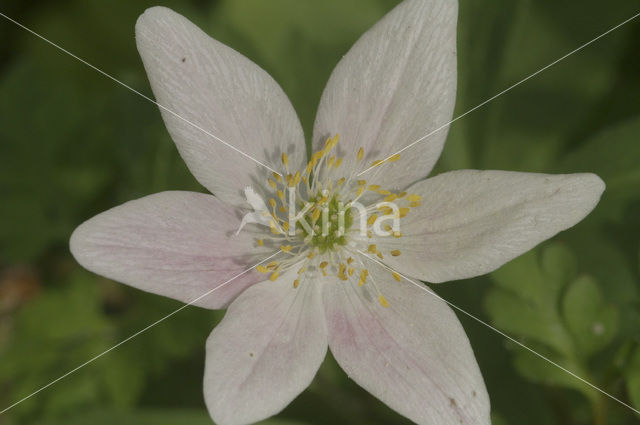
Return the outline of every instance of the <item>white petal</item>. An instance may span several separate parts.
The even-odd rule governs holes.
[[[291,284],[297,275],[294,271],[279,277],[275,282],[267,281],[249,288],[232,303],[222,322],[214,329],[207,342],[207,353],[204,383],[205,399],[211,416],[218,425],[242,425],[256,422],[278,413],[310,384],[325,356],[327,348],[327,333],[319,285],[314,281],[303,281],[296,290]]]
[[[244,202],[243,187],[265,182],[269,171],[187,122],[194,124],[257,160],[280,172],[282,168],[280,161],[281,153],[287,152],[293,167],[300,167],[305,158],[304,138],[299,121],[288,99],[280,87],[267,73],[241,54],[211,38],[184,17],[164,7],[152,7],[140,16],[136,25],[136,42],[154,93],[159,104],[174,112],[184,120],[165,110],[161,112],[168,129],[182,156],[198,181],[223,200],[239,205]]]
[[[604,183],[598,176],[591,174],[554,175],[497,171],[460,170],[442,174],[413,185],[407,192],[422,195],[422,206],[413,209],[401,221],[401,238],[386,237],[378,240],[378,246],[384,253],[396,249],[402,250],[399,257],[385,256],[385,262],[402,273],[430,282],[441,282],[478,276],[492,271],[547,239],[579,222],[596,206],[604,189]]]
[[[268,248],[255,246],[258,235],[248,229],[238,236],[232,236],[240,222],[237,211],[211,195],[191,192],[163,192],[125,203],[100,214],[80,225],[74,232],[70,241],[71,252],[82,266],[96,273],[146,291],[170,297],[189,303],[215,288],[221,287],[194,303],[199,306],[210,308],[224,307],[246,288],[260,280],[261,276],[256,271],[250,271],[227,283],[231,279],[270,255]]]
[[[467,337],[456,316],[444,302],[404,280],[398,282],[392,279],[389,272],[367,260],[362,260],[369,264],[370,281],[362,287],[352,283],[326,284],[324,300],[329,332],[329,346],[335,358],[351,379],[395,410],[418,424],[431,425],[451,425],[456,424],[489,425],[489,401],[485,386]],[[370,282],[374,281],[390,305],[386,308],[379,303],[377,293]]]
[[[394,9],[359,39],[335,69],[322,96],[314,129],[314,147],[319,150],[327,136],[339,133],[342,147],[347,146],[343,168],[361,170],[371,165],[372,160],[384,159],[451,120],[454,107],[457,77],[456,64],[456,42],[457,0],[406,0]],[[440,155],[447,133],[446,127],[403,153],[399,162],[384,165],[384,170],[378,175],[373,170],[361,176],[392,190],[403,188],[428,174]],[[357,166],[354,154],[361,147],[365,148],[365,159]]]

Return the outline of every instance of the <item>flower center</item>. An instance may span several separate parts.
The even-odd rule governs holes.
[[[314,205],[321,205],[322,207],[306,213],[305,218],[306,222],[311,224],[311,228],[312,232],[309,232],[306,227],[302,227],[301,237],[308,242],[311,247],[317,248],[318,252],[322,254],[328,251],[334,251],[340,246],[345,246],[347,243],[347,233],[351,228],[353,221],[351,210],[346,207],[337,194],[334,194],[327,202],[320,203],[327,195],[322,193],[318,193],[307,201]]]
[[[268,201],[268,208],[262,201],[262,224],[268,224],[270,231],[265,237],[257,240],[257,246],[271,246],[280,250],[280,255],[277,260],[257,267],[257,271],[270,275],[270,280],[274,281],[291,269],[297,270],[298,276],[292,284],[296,288],[304,277],[321,278],[332,275],[343,281],[353,281],[362,286],[369,281],[378,289],[366,263],[384,259],[385,254],[372,243],[373,235],[401,238],[400,221],[412,208],[420,205],[420,196],[403,193],[393,193],[377,185],[368,185],[366,180],[357,180],[356,170],[348,170],[345,176],[341,172],[342,158],[333,152],[340,138],[336,135],[326,140],[324,148],[312,155],[304,170],[290,170],[288,155],[282,152],[281,159],[285,172],[281,174],[275,173],[267,181],[271,197]],[[396,162],[399,158],[398,153],[384,160],[372,162],[374,176],[388,163]],[[360,148],[354,155],[359,164],[364,158],[364,148]],[[375,198],[379,201],[364,207],[359,200]],[[379,301],[385,307],[389,304],[378,290]],[[387,252],[393,256],[401,255],[400,250],[395,249]],[[394,279],[401,280],[397,273],[391,272]]]

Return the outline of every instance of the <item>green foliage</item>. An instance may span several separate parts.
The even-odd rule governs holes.
[[[563,309],[565,322],[575,341],[576,347],[581,354],[587,358],[606,347],[615,337],[619,319],[618,312],[614,306],[605,304],[599,286],[593,278],[585,276],[579,278],[569,285],[563,300]]]
[[[620,314],[617,307],[604,299],[600,285],[594,277],[577,273],[575,256],[568,247],[556,243],[548,245],[542,250],[532,251],[511,262],[492,274],[495,285],[488,293],[485,302],[486,309],[494,325],[519,340],[538,355],[513,344],[515,368],[527,379],[547,385],[577,390],[589,399],[595,415],[599,415],[603,402],[602,395],[583,380],[597,386],[604,384],[594,370],[593,357],[610,347],[619,333]]]

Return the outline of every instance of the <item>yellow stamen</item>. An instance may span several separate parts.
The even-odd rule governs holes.
[[[333,137],[329,137],[325,142],[325,146],[324,148],[327,153],[330,149],[331,150],[334,145],[333,140],[334,139]]]
[[[281,233],[276,224],[272,219],[270,222],[270,229],[273,234],[277,235]]]
[[[281,245],[280,247],[281,251],[286,252],[284,253],[289,253],[291,251],[292,247],[291,245]]]
[[[269,269],[266,267],[262,265],[258,265],[257,267],[256,265],[256,270],[261,273],[265,274],[269,272]]]
[[[315,208],[311,216],[312,222],[315,223],[319,218],[321,213],[321,209],[319,208]]]
[[[367,252],[375,254],[377,252],[377,248],[375,244],[370,244],[368,247]]]
[[[263,239],[258,239],[257,242],[258,246],[264,246],[264,242]]]
[[[270,277],[270,281],[274,281],[278,278],[279,274],[279,271],[275,271]]]
[[[359,286],[363,286],[366,282],[368,275],[368,271],[367,269],[363,269],[360,274],[359,283],[358,281]]]
[[[372,214],[367,221],[367,225],[369,226],[373,226],[373,225],[377,219],[378,218],[376,214]]]
[[[379,294],[378,297],[380,303],[382,307],[388,308],[389,306],[389,304],[386,298],[381,294]]]
[[[300,282],[299,279],[295,279],[293,283],[293,287],[296,288],[298,288]]]
[[[412,202],[413,202],[421,201],[421,196],[416,194],[411,194],[407,196],[407,201]]]
[[[399,282],[401,281],[401,277],[398,273],[394,272],[391,272],[392,275],[395,280]]]
[[[401,255],[401,251],[399,250],[394,250],[390,252],[392,256],[397,257],[395,256],[399,256]]]
[[[286,153],[282,153],[281,159],[284,166],[287,167],[288,167],[288,163],[289,163],[287,154]]]
[[[360,147],[357,153],[357,161],[359,162],[363,159],[364,153],[364,149],[361,147]]]

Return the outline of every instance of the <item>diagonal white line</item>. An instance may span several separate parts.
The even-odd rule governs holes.
[[[420,289],[446,303],[451,307],[467,316],[490,329],[528,351],[570,375],[588,386],[640,415],[640,410],[638,410],[588,381],[531,348],[479,318],[443,298],[424,285],[418,283],[381,262],[377,259],[358,249],[359,253],[374,262],[386,269],[397,274]]]
[[[217,290],[225,286],[232,281],[250,271],[259,265],[270,259],[280,253],[278,251],[247,269],[238,274],[216,287],[210,290],[193,300],[154,322],[104,351],[71,370],[26,396],[0,411],[0,415],[6,412],[14,407],[39,393],[91,363],[124,344],[176,314]]]
[[[360,176],[381,165],[395,155],[399,154],[424,140],[448,127],[455,122],[468,115],[524,83],[569,57],[574,54],[580,51],[628,23],[640,16],[639,12],[632,17],[613,27],[586,43],[582,45],[528,76],[481,103],[427,134],[418,139],[387,157],[382,161],[369,167],[356,176]]]
[[[113,81],[141,97],[154,104],[161,109],[167,112],[186,123],[247,158],[256,163],[281,176],[282,175],[270,167],[242,151],[208,131],[183,117],[170,109],[160,104],[153,99],[147,96],[102,70],[67,50],[36,32],[1,12],[0,15],[9,21],[39,38],[54,47],[72,57],[87,66]]]

